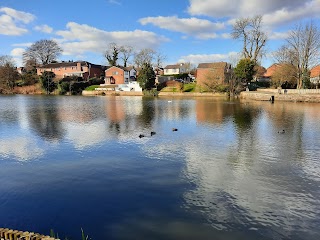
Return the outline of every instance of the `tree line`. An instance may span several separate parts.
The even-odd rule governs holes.
[[[275,87],[286,85],[286,87],[294,88],[308,88],[310,85],[310,69],[319,63],[320,35],[320,30],[313,21],[297,24],[294,29],[290,30],[284,44],[277,50],[271,53],[273,57],[274,61],[278,65],[272,78],[272,82]],[[266,55],[266,51],[265,47],[268,40],[268,34],[263,29],[262,15],[261,15],[250,18],[241,18],[236,20],[231,34],[233,39],[240,40],[243,44],[241,55],[241,58],[234,70],[235,75],[238,79],[250,82],[259,69],[261,59]]]

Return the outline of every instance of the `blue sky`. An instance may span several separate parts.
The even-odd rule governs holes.
[[[266,49],[269,54],[284,43],[289,30],[294,29],[295,25],[301,22],[313,20],[319,26],[320,0],[226,0],[222,1],[212,0],[163,0],[159,1],[143,0],[96,0],[92,1],[76,0],[57,0],[53,1],[35,0],[0,0],[0,55],[12,55],[18,65],[22,65],[21,56],[25,48],[37,41],[43,39],[55,39],[65,51],[59,60],[83,60],[98,64],[107,64],[106,60],[103,55],[109,43],[114,42],[120,45],[130,45],[137,51],[143,48],[151,48],[167,57],[163,65],[181,62],[190,62],[196,65],[202,62],[226,61],[234,64],[240,56],[238,54],[241,50],[241,42],[230,38],[231,24],[237,18],[252,16],[259,14],[263,15],[263,26],[269,37]],[[262,65],[268,67],[273,63],[273,59],[268,55],[262,59]]]

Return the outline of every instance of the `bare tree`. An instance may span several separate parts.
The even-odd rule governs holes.
[[[0,56],[0,92],[2,92],[1,88],[2,89],[7,89],[11,90],[13,89],[15,85],[15,81],[18,80],[19,76],[19,75],[16,69],[15,64],[12,58],[12,57],[6,55],[4,56]]]
[[[26,50],[23,54],[23,60],[26,64],[28,60],[35,61],[39,64],[48,64],[52,62],[57,60],[57,58],[61,55],[62,51],[62,49],[58,44],[58,43],[53,40],[48,40],[44,39],[38,41],[34,43],[29,47]]]
[[[296,76],[297,70],[296,68],[293,64],[289,63],[281,63],[275,70],[271,78],[272,84],[272,85],[276,87],[293,88],[296,86],[297,80],[297,74]]]
[[[155,55],[155,64],[154,62],[155,67],[160,68],[163,66],[163,62],[165,61],[167,57],[161,53],[160,52],[156,52]]]
[[[294,52],[292,48],[291,49],[288,45],[284,45],[279,48],[279,49],[272,53],[272,55],[276,63],[280,63],[290,64],[294,65],[296,60],[295,61]]]
[[[320,41],[320,32],[316,25],[312,21],[304,25],[300,24],[294,29],[296,30],[291,31],[289,36],[287,40],[287,45],[291,50],[293,54],[293,60],[298,72],[297,75],[297,88],[302,88],[304,79],[306,78],[308,74],[309,68],[315,64],[318,59],[319,55]]]
[[[121,46],[119,50],[121,54],[121,56],[120,56],[123,61],[123,66],[126,67],[127,67],[128,62],[129,58],[133,55],[133,48],[132,46],[124,45],[125,46]]]
[[[107,50],[105,52],[105,56],[108,62],[111,66],[117,66],[117,62],[119,57],[118,56],[120,52],[120,48],[122,48],[115,43],[110,43],[108,46]]]
[[[309,70],[316,64],[319,57],[320,39],[320,32],[316,25],[312,21],[303,25],[301,24],[297,25],[295,29],[291,31],[285,45],[281,46],[273,55],[277,62],[281,63],[290,64],[295,67],[296,71],[297,88],[299,89],[303,87],[304,81],[309,78]]]
[[[233,29],[231,34],[234,39],[239,39],[243,41],[243,48],[242,50],[243,58],[247,58],[256,62],[262,57],[263,53],[263,47],[265,46],[267,39],[266,33],[262,31],[262,17],[263,16],[259,15],[252,18],[243,18],[237,19],[234,25],[233,24]]]
[[[135,53],[134,58],[134,62],[137,67],[141,67],[145,64],[149,64],[152,65],[152,63],[155,57],[156,53],[156,51],[152,49],[148,48],[146,48],[139,51],[140,52]]]

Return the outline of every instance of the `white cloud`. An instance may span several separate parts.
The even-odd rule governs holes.
[[[26,49],[20,48],[14,48],[10,53],[10,55],[14,57],[18,57],[22,56],[22,55],[25,50]]]
[[[268,38],[271,40],[287,39],[289,36],[289,32],[271,32],[268,34]]]
[[[15,49],[11,50],[10,54],[13,58],[16,64],[16,66],[21,66],[23,65],[22,54],[24,53],[25,49],[23,48],[13,48]]]
[[[225,39],[231,39],[232,37],[230,33],[224,33],[220,35],[222,36],[221,37]]]
[[[320,0],[315,0],[311,1],[306,1],[306,3],[302,7],[294,9],[283,8],[271,13],[265,14],[263,18],[264,23],[268,26],[276,26],[280,24],[284,24],[294,22],[298,19],[311,18],[315,17],[313,18],[319,17],[320,7]]]
[[[196,18],[179,18],[175,16],[163,17],[162,15],[157,17],[148,17],[140,19],[139,21],[142,25],[151,24],[161,28],[176,32],[180,32],[186,34],[202,39],[208,39],[215,38],[218,36],[214,32],[221,30],[225,28],[225,24],[220,22],[214,23],[208,20]]]
[[[261,0],[238,0],[236,5],[234,0],[217,1],[215,0],[190,0],[190,5],[187,11],[192,15],[198,15],[222,18],[235,18],[259,15],[257,14],[263,15],[264,23],[269,26],[276,26],[280,24],[284,24],[299,20],[304,18],[317,17],[319,16],[320,6],[320,0],[267,0],[269,1]]]
[[[123,4],[119,1],[117,0],[108,0],[108,3],[112,4],[121,5]]]
[[[222,61],[229,62],[239,54],[236,52],[230,52],[226,54],[191,54],[186,56],[182,56],[179,60],[179,62],[191,62],[192,64],[207,63],[214,62],[218,62]]]
[[[302,6],[306,3],[313,1],[319,1],[317,0],[267,0],[269,1],[261,0],[238,0],[236,4],[234,0],[226,0],[222,1],[210,0],[190,0],[190,5],[187,11],[192,15],[204,15],[214,17],[239,17],[250,16],[260,14],[265,14],[285,8],[290,9],[296,9]]]
[[[31,22],[35,19],[35,16],[29,13],[24,12],[15,10],[15,9],[4,7],[0,9],[0,34],[5,35],[10,35],[17,36],[22,35],[27,33],[29,31],[20,23],[24,24],[27,24]]]
[[[53,30],[54,29],[47,25],[40,25],[35,27],[34,26],[34,30],[46,33],[52,33]]]
[[[23,23],[27,24],[33,21],[36,17],[33,15],[32,14],[21,11],[18,11],[14,9],[6,7],[2,7],[4,8],[0,8],[0,12],[4,12],[7,15],[13,18],[14,20],[23,22]]]
[[[139,30],[129,31],[122,31],[110,32],[98,29],[88,25],[84,24],[79,24],[74,22],[69,22],[67,25],[67,30],[59,31],[55,33],[62,38],[55,39],[60,43],[64,50],[64,55],[80,55],[87,52],[103,53],[110,42],[115,42],[120,45],[130,45],[136,49],[149,48],[157,48],[160,44],[169,40],[152,32]]]

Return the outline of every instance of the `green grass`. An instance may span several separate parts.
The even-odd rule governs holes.
[[[96,87],[97,88],[101,86],[99,85],[90,85],[92,86],[88,86],[85,90],[86,91],[94,91]]]
[[[184,84],[183,88],[183,92],[195,92],[196,90],[196,84],[194,83],[186,83],[188,84]]]
[[[175,87],[166,87],[162,89],[161,92],[179,92],[179,90]]]

